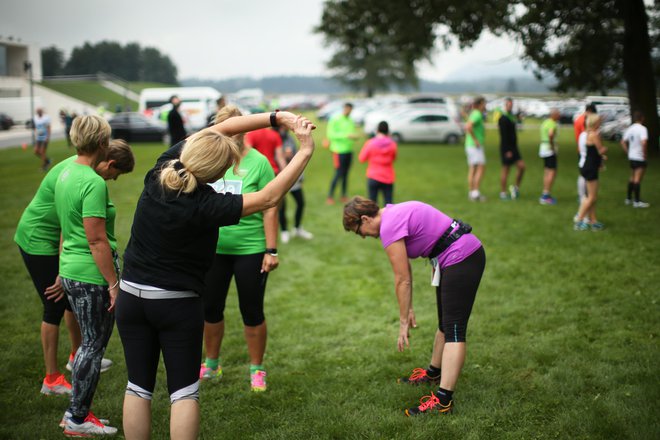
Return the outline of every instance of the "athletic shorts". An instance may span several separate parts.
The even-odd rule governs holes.
[[[557,169],[557,156],[555,155],[551,155],[553,156],[545,157],[543,158],[544,162],[544,168],[551,169]]]
[[[580,168],[580,175],[587,181],[591,181],[598,180],[599,172],[599,168],[597,167],[592,166],[588,166],[586,167]]]
[[[502,149],[500,150],[501,160],[502,165],[509,166],[514,164],[520,160],[522,159],[519,151],[517,147],[512,149],[504,150]],[[512,156],[509,158],[505,155],[508,151],[512,152]]]
[[[469,166],[480,165],[486,165],[486,160],[484,150],[483,148],[473,147],[466,147],[465,149],[467,157],[467,161]]]
[[[647,162],[645,161],[630,160],[629,163],[630,163],[630,167],[631,169],[646,168],[647,166]]]

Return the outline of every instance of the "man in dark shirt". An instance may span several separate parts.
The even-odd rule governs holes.
[[[174,145],[185,139],[187,135],[184,126],[182,118],[178,111],[181,101],[178,96],[175,95],[170,98],[170,103],[172,104],[172,108],[168,114],[167,119],[168,123],[168,127],[170,138],[170,145]]]
[[[525,165],[518,150],[516,126],[517,121],[517,117],[512,114],[513,102],[511,98],[505,99],[505,107],[498,122],[500,137],[500,148],[502,167],[500,179],[501,188],[500,199],[504,200],[517,199],[519,196],[519,188],[525,169]],[[510,167],[515,164],[517,168],[515,183],[509,187],[510,194],[507,193],[507,183]]]

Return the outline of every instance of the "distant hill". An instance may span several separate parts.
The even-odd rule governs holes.
[[[351,91],[336,80],[328,77],[316,76],[273,76],[259,79],[243,77],[218,80],[191,78],[180,80],[181,86],[211,86],[224,93],[230,93],[247,88],[259,88],[268,94],[304,93],[309,94],[331,94],[350,93]],[[462,81],[439,82],[426,80],[421,80],[419,90],[410,88],[402,90],[392,90],[403,92],[429,92],[454,94],[469,93],[544,93],[550,91],[550,85],[548,81],[540,81],[531,76],[510,77],[493,77]]]

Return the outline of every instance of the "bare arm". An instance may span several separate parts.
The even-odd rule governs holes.
[[[623,138],[620,142],[620,144],[625,153],[628,154],[628,147],[629,149],[628,141],[627,141],[624,139]]]
[[[548,133],[549,138],[549,142],[552,150],[556,153],[555,142],[555,137],[556,131],[553,127],[553,129],[550,129]]]
[[[266,242],[266,248],[277,248],[278,211],[278,207],[274,207],[265,211],[263,216],[264,230]],[[278,257],[265,253],[261,270],[262,272],[269,272],[277,268],[279,264]]]
[[[243,208],[241,216],[245,216],[277,206],[302,173],[305,167],[311,158],[314,150],[314,142],[310,132],[316,127],[306,118],[299,116],[295,118],[294,127],[294,131],[300,142],[300,148],[298,152],[287,166],[270,182],[260,191],[243,195]],[[240,118],[231,118],[226,121]]]
[[[605,153],[607,153],[607,149],[602,143],[601,137],[598,133],[594,133],[592,136],[592,140],[598,151],[601,156],[606,159]]]
[[[251,115],[232,117],[222,122],[205,129],[213,131],[226,136],[232,136],[263,128],[270,127],[270,113],[260,113]],[[276,112],[276,118],[277,124],[292,128],[296,118],[295,114],[288,112]]]
[[[103,277],[109,285],[110,301],[111,304],[109,310],[113,309],[116,296],[118,292],[118,279],[113,262],[112,251],[107,236],[105,219],[96,217],[87,217],[82,219],[85,232],[93,258]]]
[[[641,141],[642,149],[644,160],[648,159],[647,158],[647,148],[648,140],[646,139],[642,139]]]
[[[471,136],[476,146],[480,146],[479,142],[476,137],[474,133],[473,126],[473,122],[469,120],[466,124],[465,128],[467,135]]]
[[[385,249],[393,269],[395,290],[399,306],[400,320],[400,326],[397,347],[399,351],[403,351],[405,347],[410,347],[409,341],[410,313],[412,307],[412,274],[404,241],[401,239],[391,244]]]

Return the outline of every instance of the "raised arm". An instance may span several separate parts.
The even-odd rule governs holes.
[[[226,136],[232,136],[271,126],[270,113],[261,113],[249,115],[232,117],[218,124],[212,126],[205,129],[215,131]],[[276,112],[275,115],[277,125],[283,125],[290,129],[294,128],[295,123],[297,116],[292,113],[283,111],[281,112]]]
[[[286,126],[292,128],[296,136],[300,142],[300,148],[298,152],[287,166],[270,182],[260,191],[243,195],[243,208],[241,216],[246,216],[278,205],[280,201],[297,180],[310,160],[314,150],[314,142],[310,132],[316,128],[308,119],[301,116],[297,116],[291,125]],[[242,119],[239,117],[227,119],[229,120],[217,125],[237,119]],[[288,124],[290,122],[288,118],[289,113],[283,121]],[[258,122],[259,118],[254,120]]]

